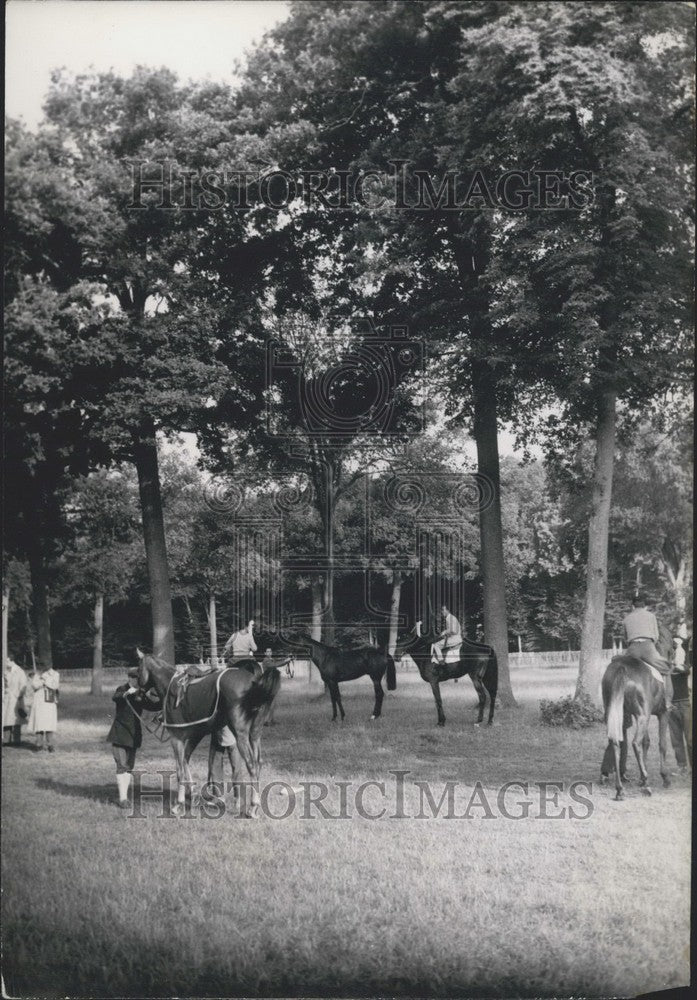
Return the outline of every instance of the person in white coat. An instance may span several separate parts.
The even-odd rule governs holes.
[[[59,673],[51,667],[39,673],[35,673],[31,678],[31,685],[34,690],[34,697],[29,722],[29,732],[37,735],[36,749],[51,752],[55,752],[54,737],[57,727],[57,710],[59,687]]]
[[[3,722],[3,744],[20,746],[21,740],[21,726],[26,724],[27,714],[25,702],[28,680],[25,671],[14,661],[8,658],[3,675],[3,704],[2,708]]]

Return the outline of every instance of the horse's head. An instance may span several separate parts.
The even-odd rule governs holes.
[[[138,665],[138,685],[142,690],[146,690],[152,685],[153,681],[151,674],[150,667],[151,656],[142,652],[138,647],[136,650],[139,662]]]
[[[422,624],[419,620],[409,632],[405,633],[398,637],[395,647],[394,658],[400,660],[409,649],[421,635],[420,629]]]
[[[306,646],[310,646],[314,640],[312,638],[308,633],[301,630],[297,630],[294,634],[291,640],[294,644],[299,645]]]

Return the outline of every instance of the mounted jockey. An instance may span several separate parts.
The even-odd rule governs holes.
[[[672,684],[670,679],[671,667],[667,660],[659,654],[656,644],[659,639],[658,623],[656,617],[646,606],[646,600],[643,594],[637,592],[632,599],[633,610],[625,617],[623,624],[624,637],[628,653],[652,667],[660,675],[659,680],[664,684],[665,690],[666,706],[670,708],[672,697]]]
[[[252,658],[257,649],[253,635],[253,631],[255,623],[254,618],[248,622],[246,629],[241,629],[232,633],[225,645],[223,652],[223,657],[228,664],[233,663],[242,659],[247,659]]]
[[[443,630],[440,634],[440,638],[438,642],[432,644],[431,651],[433,662],[442,663],[446,661],[448,652],[457,646],[458,650],[463,641],[460,624],[456,617],[451,613],[444,603],[440,609],[444,619],[445,626]]]

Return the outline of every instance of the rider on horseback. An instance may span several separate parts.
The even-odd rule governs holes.
[[[223,652],[223,656],[227,663],[231,664],[240,660],[253,658],[253,654],[258,650],[253,636],[254,618],[248,622],[246,629],[240,629],[232,633],[225,645]]]
[[[449,610],[444,603],[441,608],[445,624],[443,631],[441,632],[439,641],[432,644],[431,650],[432,656],[432,662],[441,663],[445,662],[445,658],[447,651],[455,647],[459,648],[462,644],[461,626],[458,620]]]
[[[656,644],[659,639],[658,623],[655,615],[647,609],[644,594],[636,593],[632,600],[633,609],[625,618],[623,623],[625,643],[629,654],[646,663],[660,673],[660,680],[664,683],[666,706],[670,708],[672,696],[672,684],[670,679],[671,667],[667,660],[659,653]]]

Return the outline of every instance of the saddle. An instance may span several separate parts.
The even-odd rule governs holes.
[[[176,672],[170,690],[170,698],[173,698],[172,709],[178,709],[181,705],[187,693],[189,686],[193,681],[201,679],[217,672],[217,668],[212,666],[208,667],[191,664],[187,664],[176,667]]]
[[[460,658],[460,653],[462,645],[462,641],[452,646],[446,646],[442,651],[442,660],[437,660],[434,655],[432,658],[432,663],[437,663],[450,664],[459,662]]]

